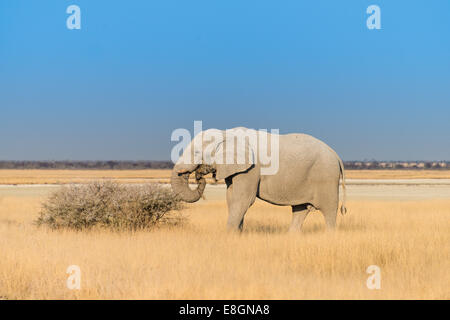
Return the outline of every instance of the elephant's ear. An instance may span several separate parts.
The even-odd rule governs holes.
[[[243,139],[237,136],[228,134],[222,142],[217,145],[215,156],[215,167],[216,171],[215,175],[217,180],[224,179],[235,174],[246,171],[255,164],[255,152],[254,147],[250,144],[248,139]]]

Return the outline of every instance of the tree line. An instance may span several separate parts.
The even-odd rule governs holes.
[[[75,169],[110,170],[131,170],[154,169],[171,169],[174,164],[170,161],[0,161],[0,169]]]

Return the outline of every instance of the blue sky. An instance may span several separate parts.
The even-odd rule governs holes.
[[[193,130],[193,120],[202,120],[204,128],[228,128],[243,126],[259,129],[279,128],[281,133],[300,132],[312,134],[328,143],[346,160],[450,160],[450,0],[420,1],[297,1],[252,0],[130,1],[45,0],[41,1],[1,0],[0,5],[0,160],[120,160],[169,159],[174,142],[170,141],[171,132],[178,127]],[[81,30],[68,30],[66,8],[72,3],[81,7]],[[366,8],[375,3],[381,8],[381,30],[368,30]]]

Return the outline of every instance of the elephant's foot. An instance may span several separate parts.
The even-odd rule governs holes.
[[[244,220],[242,217],[240,220],[234,219],[229,217],[229,219],[227,223],[227,229],[229,232],[236,233],[241,233],[243,229],[243,224]]]

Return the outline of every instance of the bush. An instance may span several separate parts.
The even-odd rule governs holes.
[[[95,227],[109,228],[117,230],[130,230],[143,229],[163,223],[177,224],[183,220],[180,214],[175,213],[183,206],[180,201],[169,188],[155,184],[128,186],[108,181],[101,181],[82,185],[74,185],[64,186],[50,196],[43,206],[37,221],[37,225],[47,225],[53,228],[68,228],[80,230]]]

